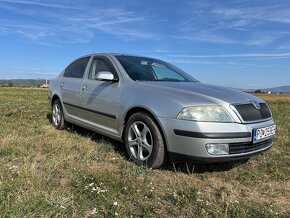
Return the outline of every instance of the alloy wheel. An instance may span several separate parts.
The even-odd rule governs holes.
[[[146,124],[140,121],[135,121],[130,127],[128,135],[128,142],[130,151],[134,158],[141,161],[147,160],[150,156],[152,152],[153,148],[153,139],[152,134],[150,130]]]

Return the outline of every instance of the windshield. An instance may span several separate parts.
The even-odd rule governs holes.
[[[198,81],[178,68],[170,64],[157,59],[129,56],[120,55],[115,57],[117,58],[132,80],[139,81],[163,81],[186,82],[198,82]]]

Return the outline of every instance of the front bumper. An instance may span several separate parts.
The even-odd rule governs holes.
[[[253,129],[260,128],[273,125],[275,123],[272,119],[267,121],[249,124],[233,123],[222,123],[202,122],[198,122],[174,119],[159,117],[160,122],[164,133],[168,151],[171,162],[181,162],[185,161],[213,163],[214,162],[224,162],[248,158],[256,155],[270,149],[273,143],[273,138],[269,138],[254,144],[252,135]],[[212,155],[207,152],[205,145],[208,144],[218,144],[216,143],[229,144],[230,151],[229,154],[223,155]]]

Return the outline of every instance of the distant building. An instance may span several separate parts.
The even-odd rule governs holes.
[[[254,94],[255,93],[262,93],[262,90],[258,89],[260,90],[255,90]]]
[[[40,86],[40,88],[48,88],[49,87],[47,79],[46,78],[46,83]]]

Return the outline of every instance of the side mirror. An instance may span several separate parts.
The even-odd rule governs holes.
[[[111,72],[107,71],[100,71],[100,73],[99,71],[95,77],[96,80],[107,81],[118,81]]]

